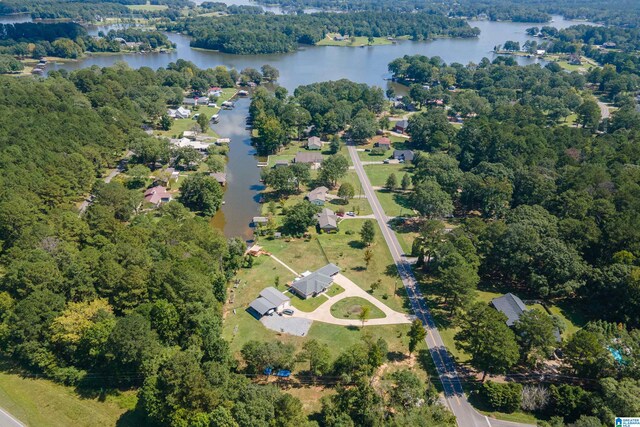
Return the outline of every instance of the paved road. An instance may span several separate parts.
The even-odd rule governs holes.
[[[0,427],[25,427],[25,425],[23,424],[3,409],[0,409]]]
[[[599,101],[597,101],[599,108],[600,106],[601,114],[601,118],[604,119],[609,118],[610,116],[610,111],[609,107],[606,103]]]
[[[104,183],[110,183],[113,178],[125,170],[128,159],[134,154],[132,151],[128,151],[125,155],[119,162],[115,169],[110,172],[104,179]],[[83,201],[79,208],[79,216],[82,216],[93,200],[93,195],[90,195],[87,199]],[[1,425],[0,423],[0,427],[4,427]]]
[[[530,425],[502,421],[490,419],[476,411],[469,403],[464,393],[460,378],[456,370],[456,366],[445,346],[435,324],[407,260],[404,255],[398,240],[388,223],[389,219],[386,215],[365,172],[354,145],[350,144],[348,148],[355,170],[360,180],[365,194],[369,200],[375,216],[407,292],[408,298],[416,317],[421,320],[427,331],[426,342],[434,362],[443,387],[446,402],[455,416],[460,427],[525,427]]]

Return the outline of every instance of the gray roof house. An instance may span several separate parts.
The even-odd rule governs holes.
[[[287,160],[276,160],[273,166],[273,168],[285,167],[289,166],[289,161]]]
[[[395,131],[399,132],[400,133],[404,133],[407,131],[408,125],[408,120],[401,120],[397,122],[396,122],[394,127]]]
[[[314,136],[309,138],[308,137],[307,145],[307,149],[312,150],[321,150],[323,146],[323,143],[319,137]]]
[[[393,155],[393,159],[397,160],[401,160],[407,162],[412,162],[415,156],[413,151],[409,150],[394,150]]]
[[[507,316],[506,325],[511,326],[519,319],[523,312],[527,310],[526,306],[520,298],[510,293],[508,293],[500,297],[495,298],[491,301],[491,305],[497,310],[501,312]]]
[[[260,292],[259,297],[250,303],[249,308],[260,316],[264,316],[273,312],[280,312],[290,306],[290,298],[285,295],[273,287],[269,287],[264,289]]]
[[[323,157],[321,153],[317,152],[297,152],[293,160],[294,163],[304,163],[309,164],[313,167],[317,167],[323,162]]]
[[[335,231],[338,229],[337,222],[337,216],[331,209],[325,208],[317,215],[318,221],[318,226],[321,230],[329,232],[331,231]]]
[[[226,173],[222,172],[215,172],[210,174],[210,176],[214,178],[221,186],[225,186],[226,184]]]
[[[290,290],[302,298],[305,299],[309,297],[314,297],[326,291],[333,282],[333,277],[341,271],[335,264],[328,264],[320,269],[296,281],[291,285]]]
[[[326,201],[326,197],[329,190],[326,186],[322,186],[314,189],[307,194],[306,199],[311,203],[315,205],[322,206]]]

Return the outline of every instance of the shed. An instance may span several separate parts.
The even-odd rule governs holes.
[[[407,131],[409,123],[408,124],[408,120],[404,119],[395,123],[394,129],[396,132],[403,133],[403,135]]]
[[[279,313],[290,306],[290,298],[285,295],[273,287],[269,287],[262,290],[257,298],[250,303],[249,308],[260,316],[263,316],[275,312]]]

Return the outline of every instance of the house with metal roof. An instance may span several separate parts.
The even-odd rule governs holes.
[[[394,150],[393,155],[393,159],[400,161],[410,162],[414,160],[415,155],[413,151],[411,150]]]
[[[317,169],[321,164],[323,160],[322,154],[316,151],[310,151],[306,152],[297,152],[293,160],[294,163],[302,163],[309,164],[312,169]]]
[[[321,150],[323,146],[323,143],[319,137],[314,136],[307,139],[307,149],[310,150]]]
[[[308,275],[297,280],[291,285],[290,290],[299,296],[304,299],[311,297],[314,297],[326,291],[330,287],[333,282],[333,277],[341,271],[335,264],[329,264]]]
[[[495,298],[491,301],[491,305],[497,310],[507,316],[506,324],[511,327],[527,309],[525,305],[520,298],[513,294],[508,293],[500,297]]]
[[[290,306],[290,298],[285,295],[273,287],[269,287],[264,289],[260,292],[259,297],[250,303],[249,309],[260,316],[268,315],[274,313],[274,312],[279,313]]]

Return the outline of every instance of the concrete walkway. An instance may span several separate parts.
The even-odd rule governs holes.
[[[312,312],[308,313],[299,310],[295,310],[293,317],[346,326],[361,326],[362,322],[358,319],[338,319],[331,314],[331,306],[343,299],[350,297],[359,297],[366,300],[381,310],[387,317],[376,319],[371,319],[365,322],[365,326],[400,324],[404,324],[411,323],[414,317],[406,314],[395,311],[390,308],[368,293],[342,274],[339,274],[334,277],[334,282],[344,288],[344,292],[330,298]]]
[[[297,277],[301,276],[300,275],[286,264],[278,258],[271,254],[269,254],[270,257],[283,266],[291,272]]]

